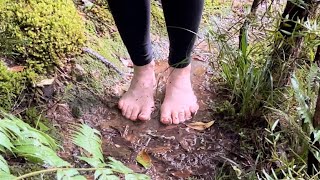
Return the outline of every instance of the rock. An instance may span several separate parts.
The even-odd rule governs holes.
[[[86,72],[82,66],[78,64],[75,64],[73,70],[73,74],[75,77],[77,81],[82,81],[84,76],[86,75]]]

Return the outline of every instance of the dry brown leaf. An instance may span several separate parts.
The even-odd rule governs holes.
[[[23,66],[12,66],[14,67],[11,67],[10,66],[9,71],[14,72],[19,72],[23,71],[25,67]]]
[[[144,167],[144,168],[149,169],[152,165],[151,159],[147,152],[145,151],[147,150],[143,150],[139,152],[136,158],[136,161]]]
[[[38,84],[37,82],[36,85],[38,87],[43,87],[44,86],[53,84],[53,83],[55,79],[53,78],[49,79],[45,79],[41,80]]]
[[[187,125],[188,127],[196,130],[202,131],[211,127],[214,123],[214,121],[211,121],[206,123],[204,122],[197,122],[191,123]]]

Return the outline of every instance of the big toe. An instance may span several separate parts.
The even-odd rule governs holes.
[[[151,119],[151,115],[153,110],[153,107],[148,107],[150,108],[143,108],[141,112],[138,116],[138,120],[139,119],[143,121],[147,121]]]
[[[169,109],[165,108],[161,108],[161,116],[160,121],[164,124],[170,124],[172,123],[171,112]]]

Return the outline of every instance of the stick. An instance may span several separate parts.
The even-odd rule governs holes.
[[[112,68],[115,71],[120,75],[122,76],[124,73],[120,70],[108,60],[104,57],[95,51],[91,49],[86,47],[87,48],[83,48],[82,50],[87,53],[95,57],[103,62],[108,68]]]

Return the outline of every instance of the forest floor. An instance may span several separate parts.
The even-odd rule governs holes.
[[[159,106],[163,98],[163,92],[165,82],[167,63],[166,61],[157,61],[156,65],[156,69],[158,81],[158,87],[156,95],[156,110],[153,114],[151,120],[146,122],[133,122],[124,118],[116,106],[120,95],[119,91],[123,91],[128,85],[129,81],[117,84],[115,88],[106,93],[106,97],[103,97],[104,103],[99,102],[90,104],[88,103],[89,108],[84,112],[80,118],[74,118],[72,111],[68,104],[55,104],[48,112],[48,117],[52,120],[59,126],[64,138],[63,143],[64,150],[59,153],[64,158],[69,158],[79,153],[79,150],[72,146],[68,138],[70,133],[68,124],[79,123],[85,123],[100,131],[103,139],[103,149],[104,155],[114,157],[123,162],[135,171],[148,174],[154,179],[172,179],[193,177],[203,179],[215,179],[214,176],[219,168],[223,166],[228,159],[238,162],[239,154],[235,153],[240,151],[239,140],[239,135],[226,129],[219,127],[218,123],[224,123],[220,118],[212,115],[211,106],[217,95],[209,80],[212,73],[209,72],[207,62],[197,61],[193,61],[192,80],[195,92],[198,98],[200,108],[198,112],[191,121],[184,124],[167,126],[160,123],[159,110]],[[152,158],[152,167],[146,170],[136,162],[137,153],[144,151]],[[215,122],[212,126],[199,131],[188,125],[191,122],[202,122],[206,123],[211,121]]]
[[[194,88],[200,107],[198,113],[189,121],[184,124],[176,125],[162,125],[159,120],[159,108],[164,96],[164,86],[168,75],[166,58],[168,51],[168,43],[166,38],[156,36],[152,36],[155,51],[157,83],[156,98],[156,109],[150,121],[144,122],[134,122],[124,118],[117,107],[118,100],[129,87],[131,75],[130,62],[125,63],[124,70],[130,72],[119,78],[110,79],[111,83],[104,88],[103,93],[97,93],[90,87],[76,86],[67,92],[65,83],[57,83],[54,88],[58,91],[58,98],[47,103],[46,114],[49,120],[60,134],[63,149],[58,153],[62,158],[70,160],[77,166],[81,167],[86,166],[74,157],[83,152],[72,144],[70,138],[71,133],[70,126],[76,123],[85,123],[101,132],[103,143],[102,149],[105,156],[111,156],[121,161],[137,172],[149,174],[152,179],[218,179],[231,172],[236,173],[239,167],[246,169],[255,165],[256,151],[252,148],[243,147],[243,129],[251,129],[244,124],[240,125],[236,120],[231,120],[226,117],[217,114],[214,109],[224,103],[226,94],[218,87],[218,83],[213,80],[218,72],[213,68],[216,61],[211,47],[206,40],[205,36],[206,30],[202,30],[201,39],[197,42],[193,56],[192,69],[192,80]],[[146,169],[137,162],[136,157],[143,151],[152,161],[152,168]],[[228,22],[222,26],[227,26],[237,21],[234,13],[229,13],[228,17],[216,18],[218,24]],[[194,122],[200,122],[200,130],[196,128]],[[204,127],[202,123],[214,123],[209,127]],[[247,136],[246,141],[251,141],[251,137]],[[60,79],[66,78],[60,74]],[[245,128],[237,128],[240,126]]]

